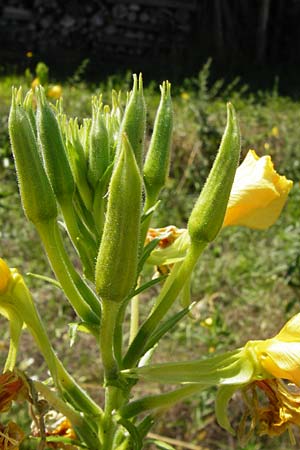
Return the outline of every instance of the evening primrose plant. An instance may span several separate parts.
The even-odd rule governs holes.
[[[142,449],[144,440],[160,413],[177,402],[214,385],[219,387],[216,403],[216,416],[221,426],[234,434],[227,412],[228,402],[236,390],[241,390],[248,399],[242,424],[250,417],[259,434],[279,435],[293,424],[300,425],[300,397],[294,388],[300,384],[299,331],[299,314],[290,320],[278,335],[264,341],[249,341],[244,347],[213,356],[205,355],[198,360],[158,364],[152,364],[151,359],[161,340],[183,320],[187,320],[195,303],[191,303],[190,286],[193,270],[204,251],[224,227],[238,225],[265,230],[276,221],[286,201],[292,182],[277,174],[269,157],[260,158],[251,150],[240,166],[240,131],[234,107],[228,102],[226,127],[212,168],[184,230],[171,225],[158,229],[151,228],[151,219],[159,205],[159,196],[169,174],[173,118],[170,83],[166,81],[161,84],[161,96],[149,145],[145,149],[146,109],[142,78],[134,75],[133,86],[123,109],[121,93],[113,91],[111,106],[103,104],[101,95],[92,99],[92,115],[81,122],[65,115],[61,99],[55,106],[47,101],[43,87],[37,86],[24,96],[21,89],[13,88],[9,124],[9,131],[23,209],[28,220],[35,226],[45,250],[55,278],[38,277],[52,283],[62,291],[76,314],[78,320],[70,325],[72,336],[80,332],[90,333],[97,344],[101,355],[104,377],[101,387],[104,400],[100,405],[74,379],[57,355],[22,275],[0,258],[0,312],[10,323],[10,346],[0,382],[0,411],[8,411],[13,400],[28,402],[35,426],[33,439],[39,439],[39,450],[55,444],[57,448],[87,448],[91,450]],[[20,339],[25,326],[33,337],[49,369],[50,379],[43,381],[28,378],[16,365]],[[18,449],[26,434],[16,423],[11,422],[0,427],[0,437],[8,448]],[[178,386],[161,394],[135,398],[133,391],[134,385],[144,380]],[[140,319],[140,294],[153,286],[160,287],[159,293],[149,304],[145,320]],[[128,339],[124,329],[128,308],[130,312],[130,331]],[[47,419],[49,409],[59,420],[54,427]],[[259,403],[257,391],[265,393],[267,406]],[[180,300],[180,308],[172,308]],[[76,252],[70,255],[71,244]],[[151,265],[153,278],[148,276]]]

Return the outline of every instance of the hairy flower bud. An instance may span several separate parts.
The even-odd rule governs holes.
[[[72,197],[75,187],[73,176],[67,156],[65,147],[58,121],[53,110],[47,102],[43,88],[40,85],[36,90],[38,108],[37,109],[37,119],[38,139],[45,166],[46,171],[53,189],[59,203]]]
[[[161,99],[155,120],[153,133],[143,170],[148,203],[150,203],[149,207],[154,204],[160,191],[164,185],[169,171],[170,152],[173,118],[173,113],[170,90],[171,86],[169,82],[167,81],[161,85]]]
[[[139,237],[141,206],[142,181],[132,148],[125,134],[122,135],[120,155],[111,178],[109,189],[108,205],[103,234],[96,265],[96,290],[103,300],[108,300],[117,302],[121,302],[128,294],[133,287],[136,280],[136,276],[138,257]]]
[[[134,80],[132,92],[130,94],[128,103],[125,110],[121,126],[121,134],[126,133],[126,134],[131,145],[139,168],[141,168],[143,159],[146,122],[146,107],[143,92],[143,86],[141,73],[138,80],[136,75],[133,75]]]
[[[188,224],[188,231],[192,242],[209,242],[213,241],[220,230],[222,226],[232,185],[239,160],[240,150],[240,135],[239,128],[235,112],[232,105],[228,102],[227,109],[227,124],[216,159],[211,170],[204,186],[190,216]]]
[[[12,103],[9,118],[9,131],[12,149],[14,157],[23,209],[28,219],[35,224],[41,222],[49,221],[57,216],[57,207],[55,197],[42,163],[42,160],[39,152],[35,135],[28,114],[22,105],[21,92],[13,88],[12,97]]]

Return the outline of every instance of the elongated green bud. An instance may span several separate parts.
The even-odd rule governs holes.
[[[130,93],[129,100],[127,104],[121,126],[121,134],[126,133],[135,155],[138,166],[140,168],[142,167],[142,163],[144,151],[144,144],[146,124],[146,107],[143,92],[143,83],[141,73],[138,80],[134,73],[133,78],[134,79],[132,92]]]
[[[17,173],[21,199],[24,211],[28,219],[35,224],[49,221],[57,216],[57,206],[53,191],[44,169],[33,129],[27,113],[21,104],[21,90],[17,91],[17,89],[13,88],[12,95],[12,103],[9,118],[9,132]]]
[[[170,90],[171,86],[169,82],[167,81],[161,85],[161,100],[154,124],[154,128],[149,148],[144,166],[144,180],[146,189],[148,208],[154,205],[160,191],[164,185],[169,171],[170,153],[173,119],[173,114]]]
[[[87,164],[85,156],[84,149],[82,143],[80,139],[78,122],[77,118],[73,119],[70,119],[67,124],[66,131],[66,146],[68,158],[73,175],[77,188],[84,203],[87,209],[91,211],[92,205],[92,190],[88,184],[87,177]]]
[[[55,194],[59,203],[71,198],[76,187],[75,186],[74,181],[70,166],[67,158],[66,151],[61,132],[55,113],[47,101],[45,96],[44,89],[40,86],[36,88],[37,102],[37,118],[38,140],[43,158],[46,171]]]
[[[24,99],[23,106],[27,113],[31,123],[35,136],[37,135],[37,131],[36,122],[35,112],[33,108],[33,93],[32,89],[27,92],[25,97]]]
[[[88,167],[88,179],[91,185],[95,188],[100,180],[109,164],[109,144],[107,128],[106,127],[104,115],[102,111],[102,105],[97,105],[95,101],[93,105],[92,127],[91,125],[90,138],[89,154]]]
[[[188,224],[188,231],[192,242],[209,242],[213,241],[221,228],[223,223],[229,197],[240,154],[240,133],[237,118],[233,106],[228,102],[227,109],[227,123],[216,159],[204,186],[190,216]]]
[[[142,181],[132,148],[125,134],[121,136],[122,141],[120,155],[110,181],[107,212],[102,239],[98,255],[96,266],[96,289],[102,300],[121,302],[128,294],[133,287],[136,279],[138,256],[141,203]]]
[[[89,153],[89,149],[90,137],[89,139],[92,122],[92,118],[84,118],[83,121],[81,128],[80,126],[79,134],[81,142],[83,147],[86,160],[87,162],[88,160]]]

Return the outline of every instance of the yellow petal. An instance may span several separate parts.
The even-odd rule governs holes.
[[[283,327],[280,332],[273,338],[284,342],[300,342],[300,313],[298,313],[289,320]]]
[[[9,282],[11,278],[11,274],[10,270],[5,261],[1,258],[0,259],[0,294],[4,294],[8,286]]]
[[[281,212],[293,183],[284,176],[280,176],[275,170],[270,156],[258,157],[254,150],[250,150],[243,162],[237,169],[229,200],[226,214],[223,226],[236,225],[241,225],[259,229],[265,229],[272,225],[277,219]]]
[[[275,378],[281,378],[289,380],[298,385],[300,385],[300,342],[283,342],[273,338],[274,339],[269,339],[258,344],[258,358],[263,368]]]

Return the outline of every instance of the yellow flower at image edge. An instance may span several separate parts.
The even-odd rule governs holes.
[[[257,342],[255,345],[255,352],[262,367],[275,378],[279,378],[286,379],[300,386],[300,314],[298,314],[289,320],[277,335],[273,338],[262,341],[252,341],[253,343]]]
[[[284,176],[280,176],[275,170],[270,156],[258,157],[254,150],[250,150],[246,156],[243,162],[237,169],[230,196],[225,217],[223,226],[237,225],[250,227],[256,229],[265,229],[274,224],[281,212],[293,183]]]
[[[260,341],[250,341],[247,345],[253,349],[256,355],[258,362],[261,366],[272,378],[258,379],[248,385],[242,389],[246,395],[247,399],[246,406],[246,411],[243,418],[240,423],[239,431],[239,435],[242,440],[245,436],[245,423],[248,416],[252,417],[252,425],[256,428],[259,435],[277,436],[290,429],[290,437],[293,439],[293,435],[289,425],[293,425],[300,426],[300,314],[297,314],[288,321],[277,335],[272,338]],[[258,392],[264,395],[257,395]]]
[[[5,261],[1,258],[0,259],[0,294],[6,293],[5,292],[9,284],[11,278],[11,274],[10,270]]]

